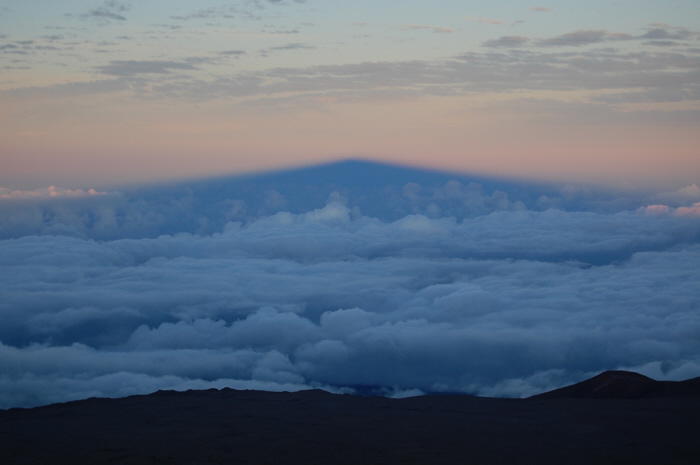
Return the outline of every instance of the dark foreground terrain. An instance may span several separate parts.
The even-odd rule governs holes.
[[[700,398],[697,379],[669,385],[624,372],[610,372],[576,385],[576,389],[528,399],[499,399],[462,396],[428,396],[400,399],[335,395],[320,391],[289,393],[223,390],[177,392],[168,391],[119,399],[91,399],[36,408],[0,410],[0,464],[444,464],[700,464]],[[646,388],[629,388],[646,383]]]

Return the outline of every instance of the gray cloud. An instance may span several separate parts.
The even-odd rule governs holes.
[[[417,95],[424,94],[457,95],[469,92],[485,92],[512,91],[518,89],[550,89],[564,90],[587,89],[629,89],[630,98],[653,89],[694,89],[698,86],[693,69],[697,69],[697,56],[692,53],[623,53],[615,51],[597,51],[574,53],[544,53],[514,50],[508,53],[468,53],[443,63],[431,63],[422,61],[365,63],[336,66],[276,69],[257,74],[260,88],[245,88],[248,93],[265,92],[268,96],[280,92],[310,92],[328,95],[329,91],[340,93],[361,94],[380,88]],[[227,87],[226,80],[219,80],[210,89]],[[231,84],[240,89],[240,80],[231,80]],[[274,84],[264,84],[268,78],[275,78]],[[233,87],[228,95],[236,95],[237,90]]]
[[[258,0],[250,0],[241,5],[232,5],[221,7],[217,7],[200,9],[184,15],[177,15],[169,16],[173,19],[183,21],[220,18],[223,19],[233,19],[239,17],[243,17],[249,19],[263,19],[260,15],[260,11],[265,9],[265,3],[276,5],[285,5],[289,3],[283,0],[268,0],[265,2]],[[294,3],[305,3],[305,0],[294,0]]]
[[[429,26],[425,25],[413,24],[403,25],[399,28],[402,30],[431,30],[436,33],[450,33],[454,31],[451,28],[447,27]]]
[[[313,105],[316,97],[338,101],[383,98],[414,98],[427,95],[452,96],[486,92],[510,92],[527,89],[607,91],[579,104],[550,101],[521,101],[529,105],[528,114],[541,107],[541,117],[574,118],[617,124],[623,121],[645,121],[663,124],[697,118],[696,111],[617,111],[618,105],[626,103],[696,101],[700,96],[697,74],[700,50],[682,49],[628,52],[610,49],[546,52],[515,48],[504,50],[493,48],[485,53],[472,52],[439,61],[372,62],[332,66],[314,66],[302,68],[280,68],[207,77],[199,65],[223,59],[225,55],[195,57],[183,60],[116,61],[97,67],[97,71],[115,78],[89,82],[81,82],[41,88],[20,88],[1,92],[9,96],[40,95],[60,97],[127,90],[139,98],[163,95],[192,102],[246,98],[244,105],[269,107],[274,105],[297,106]],[[275,50],[261,52],[277,53],[303,49],[304,44],[292,43]],[[511,101],[510,105],[517,107],[518,102]]]
[[[265,50],[272,50],[276,51],[285,50],[312,50],[318,47],[300,43],[291,43],[281,46],[271,47]]]
[[[119,76],[132,76],[140,74],[169,74],[171,70],[196,70],[197,68],[191,64],[187,63],[172,61],[144,61],[128,60],[126,61],[113,61],[108,65],[97,67],[98,71],[104,74]]]
[[[509,24],[514,23],[513,21],[505,20],[499,20],[487,18],[473,17],[465,17],[464,19],[481,23],[488,24],[500,25],[503,24]]]
[[[95,68],[101,73],[116,76],[140,98],[161,93],[188,101],[246,98],[247,105],[259,104],[274,105],[277,100],[286,105],[310,105],[317,96],[342,100],[354,100],[390,96],[412,97],[428,95],[450,96],[478,92],[507,92],[544,89],[561,91],[584,90],[606,90],[606,95],[591,98],[589,102],[597,110],[602,105],[609,105],[608,111],[620,118],[629,118],[638,112],[616,112],[614,106],[627,102],[645,102],[667,101],[673,94],[687,100],[696,100],[698,93],[697,75],[699,50],[679,47],[635,52],[608,48],[589,49],[580,47],[575,51],[553,51],[552,47],[531,49],[525,47],[540,42],[520,36],[505,36],[483,43],[487,51],[466,53],[443,60],[357,63],[333,66],[313,66],[302,68],[274,68],[265,70],[222,75],[208,75],[208,70],[196,69],[200,63],[216,63],[226,52],[184,60],[115,61]],[[614,34],[605,30],[581,31],[545,40],[552,44],[599,44],[613,40],[653,42],[643,36],[687,35],[682,29],[656,25],[639,36]],[[258,51],[260,55],[285,51],[308,49],[313,46],[297,42]],[[55,87],[42,90],[46,93],[63,89]],[[175,70],[193,71],[185,76]],[[652,118],[659,113],[648,113],[646,117]],[[79,88],[82,83],[75,83],[71,88]]]
[[[668,40],[683,40],[691,38],[693,35],[691,32],[685,29],[677,29],[671,32],[664,28],[655,27],[651,29],[646,33],[637,38],[644,39],[648,39],[659,40],[663,39]]]
[[[173,19],[184,21],[196,19],[222,18],[227,19],[235,18],[241,12],[238,8],[231,6],[227,7],[213,8],[201,9],[185,15],[170,16]]]
[[[525,37],[519,36],[502,36],[501,38],[486,41],[481,45],[491,47],[519,47],[524,45],[528,43],[529,39]]]
[[[628,34],[614,33],[604,30],[579,30],[574,32],[565,34],[551,38],[538,41],[538,44],[542,46],[578,46],[617,40],[630,40],[635,38]]]
[[[689,97],[695,95],[698,84],[695,74],[698,67],[697,52],[622,52],[611,50],[547,53],[524,50],[512,50],[507,52],[467,53],[442,62],[411,61],[403,62],[380,62],[300,68],[278,68],[207,81],[199,79],[194,82],[175,82],[167,87],[169,95],[179,95],[188,99],[230,98],[256,95],[266,98],[283,93],[295,93],[308,96],[318,95],[342,97],[372,96],[374,91],[391,92],[408,95],[456,95],[475,92],[506,92],[520,89],[581,90],[625,90],[628,98],[638,99],[652,90],[684,91]],[[303,44],[296,43],[273,48],[277,51],[309,48]],[[518,40],[508,40],[512,45]]]
[[[126,21],[126,17],[122,15],[122,13],[129,10],[129,6],[117,0],[105,0],[101,6],[95,9],[91,9],[88,13],[81,15],[82,18],[91,18],[96,19],[102,22],[108,22],[111,20],[122,21]]]
[[[64,40],[66,36],[55,34],[51,35],[46,35],[41,37],[44,39],[50,41],[55,41]]]
[[[270,34],[298,34],[301,32],[297,29],[287,29],[283,30],[281,29],[279,30],[270,31],[268,30],[263,30],[262,32]]]
[[[223,51],[217,52],[221,55],[234,56],[239,56],[244,55],[247,53],[245,51],[241,50],[225,50],[227,51]]]
[[[697,202],[698,186],[689,186],[654,198],[678,207],[637,203],[643,208],[583,209],[574,188],[563,189],[558,201],[550,190],[548,200],[506,187],[507,192],[454,181],[436,185],[422,181],[397,186],[377,186],[387,197],[379,197],[379,214],[365,215],[356,200],[373,191],[340,188],[315,207],[292,196],[300,187],[264,189],[259,204],[250,196],[218,202],[194,184],[182,198],[161,187],[156,197],[71,191],[48,208],[40,199],[21,200],[19,191],[0,201],[1,231],[15,230],[15,239],[0,240],[0,319],[0,356],[4,366],[0,379],[0,407],[36,405],[96,395],[119,396],[156,390],[219,387],[278,389],[320,387],[345,393],[362,384],[387,391],[453,391],[493,395],[522,396],[557,387],[606,369],[635,367],[663,380],[700,375],[698,264],[700,257],[700,208],[683,207]],[[190,233],[205,212],[218,227],[210,232]],[[557,202],[572,209],[533,209],[536,204]],[[598,198],[607,205],[622,205],[616,198]],[[197,196],[212,210],[200,209]],[[301,190],[312,193],[314,183]],[[164,229],[171,217],[178,221]]]
[[[64,49],[53,46],[37,46],[33,48],[36,50],[55,51],[57,51],[64,50]]]
[[[653,41],[648,41],[643,44],[648,45],[662,47],[675,47],[683,45],[683,44],[675,41],[663,40],[651,40]]]
[[[617,41],[648,40],[652,43],[660,41],[681,40],[692,39],[695,34],[684,28],[673,28],[669,32],[670,26],[663,27],[654,27],[649,29],[646,33],[636,36],[623,33],[616,33],[605,30],[581,30],[546,39],[540,39],[536,43],[541,46],[581,46],[606,42]]]

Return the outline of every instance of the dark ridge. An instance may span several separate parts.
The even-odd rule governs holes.
[[[202,464],[411,464],[534,465],[632,464],[697,464],[700,454],[696,439],[700,436],[700,396],[677,396],[619,400],[573,399],[504,399],[451,395],[394,399],[332,394],[324,391],[274,392],[208,389],[181,392],[165,391],[117,399],[96,398],[28,409],[0,410],[0,463],[18,465],[41,464]],[[592,379],[597,384],[646,383],[655,381],[634,373],[610,372]],[[698,387],[699,379],[680,384]]]
[[[653,397],[675,397],[700,396],[700,377],[684,381],[657,381],[637,373],[625,371],[607,371],[594,377],[576,384],[540,394],[532,397],[539,399],[574,398],[585,399],[639,399]]]

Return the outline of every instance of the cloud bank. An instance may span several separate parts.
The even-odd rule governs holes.
[[[700,376],[700,269],[700,214],[684,214],[698,205],[622,208],[593,209],[571,208],[574,203],[540,207],[525,194],[499,194],[452,180],[436,187],[415,183],[400,185],[403,202],[385,203],[385,215],[367,215],[354,199],[370,192],[369,187],[333,191],[314,208],[268,189],[258,214],[245,216],[243,204],[256,205],[252,198],[230,199],[215,206],[229,221],[212,233],[195,233],[187,220],[163,236],[130,224],[165,221],[162,201],[129,198],[125,193],[62,198],[62,221],[49,224],[41,233],[17,231],[0,242],[0,318],[0,408],[30,406],[93,396],[120,396],[157,390],[220,387],[284,390],[318,387],[337,392],[371,392],[393,395],[429,392],[459,392],[482,395],[525,396],[561,386],[606,369],[633,368],[665,380]],[[114,209],[135,209],[125,224],[107,212],[79,231],[81,213]],[[198,194],[190,185],[190,204],[159,187],[170,208],[186,217]],[[5,208],[2,213],[5,230],[17,211]],[[411,200],[424,211],[404,213]],[[457,216],[449,211],[450,202],[464,207]],[[693,195],[692,187],[675,193]]]

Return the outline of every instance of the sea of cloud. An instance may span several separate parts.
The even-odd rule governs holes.
[[[700,205],[693,204],[693,187],[665,196],[666,202],[628,209],[597,211],[566,210],[557,199],[538,200],[539,208],[497,192],[486,192],[452,181],[428,192],[411,183],[400,188],[404,209],[413,205],[417,211],[392,219],[366,215],[345,194],[333,192],[320,207],[294,213],[291,205],[268,193],[261,201],[277,198],[275,213],[256,207],[256,215],[242,216],[242,198],[217,202],[217,216],[183,221],[191,231],[156,234],[180,208],[184,217],[191,214],[191,200],[134,200],[119,192],[49,190],[62,201],[49,205],[37,195],[7,194],[0,209],[0,322],[0,408],[37,405],[96,396],[116,397],[165,389],[232,388],[278,390],[320,388],[335,392],[373,392],[396,397],[431,392],[457,392],[493,396],[523,397],[565,385],[607,369],[634,369],[659,379],[684,379],[700,375]],[[464,215],[444,214],[460,204]],[[217,232],[195,233],[203,225]]]

